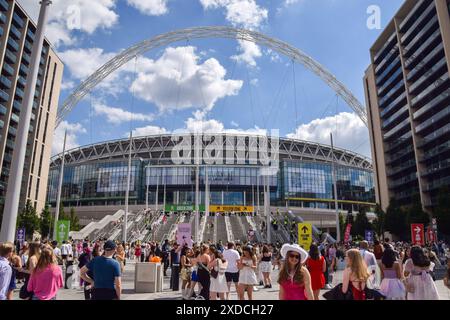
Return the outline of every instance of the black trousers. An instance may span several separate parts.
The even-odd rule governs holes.
[[[200,285],[201,283],[202,288],[200,294],[200,295],[204,297],[205,300],[209,300],[210,298],[210,276],[209,272],[208,272],[202,268],[199,268],[197,272],[197,273],[199,280]]]
[[[171,280],[170,282],[171,284],[170,288],[174,291],[179,291],[179,280],[180,270],[180,266],[172,266],[171,269]]]
[[[167,270],[169,265],[168,257],[164,256],[163,257],[163,262],[164,268],[163,266],[164,270],[164,276],[168,275],[167,274]]]
[[[94,288],[92,291],[92,300],[116,300],[117,298],[116,292],[115,289],[101,288]]]

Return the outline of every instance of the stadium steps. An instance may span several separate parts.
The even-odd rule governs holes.
[[[246,230],[245,232],[243,229],[243,227],[241,221],[238,219],[242,218],[238,216],[231,216],[229,217],[230,221],[230,224],[232,228],[232,232],[234,237],[234,241],[238,241],[238,240],[242,242],[247,240]]]
[[[221,241],[225,244],[228,240],[228,234],[225,222],[225,217],[220,215],[217,219],[217,241]]]

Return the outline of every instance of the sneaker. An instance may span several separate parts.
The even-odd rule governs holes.
[[[259,290],[255,285],[253,288],[254,293],[255,292],[259,291]]]

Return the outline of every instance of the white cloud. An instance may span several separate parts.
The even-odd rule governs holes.
[[[285,0],[285,5],[288,6],[296,3],[300,1],[298,0]]]
[[[71,90],[75,87],[75,83],[72,81],[63,81],[61,85],[61,90]]]
[[[134,121],[153,121],[154,119],[153,115],[150,114],[134,113],[115,107],[111,107],[99,102],[94,102],[93,105],[94,113],[97,115],[102,115],[106,116],[107,122],[114,124],[120,124],[125,122]]]
[[[167,4],[168,0],[127,0],[127,3],[131,6],[137,9],[143,14],[153,16],[163,15],[167,13],[168,11]]]
[[[251,80],[250,79],[250,84],[256,87],[256,85],[257,87],[259,83],[259,79],[255,78]]]
[[[196,48],[191,46],[186,47],[166,48],[162,56],[157,61],[151,60],[146,61],[145,70],[138,69],[139,73],[136,79],[131,86],[131,90],[140,98],[146,101],[154,103],[158,107],[161,112],[192,108],[199,108],[205,111],[211,110],[218,99],[228,96],[237,95],[243,84],[241,80],[225,80],[226,72],[225,68],[215,59],[211,58],[199,64],[199,57],[196,53]]]
[[[296,132],[286,135],[290,138],[294,138],[302,140],[311,141],[330,145],[330,132],[333,132],[333,137],[335,145],[364,155],[371,158],[370,142],[367,128],[358,116],[354,113],[343,112],[333,117],[328,117],[321,119],[316,119],[307,124],[303,124],[297,128]],[[336,121],[337,123],[337,133],[336,130]]]
[[[153,126],[149,126],[137,128],[131,132],[133,132],[133,137],[149,136],[152,135],[164,134],[168,133],[166,129],[161,127]],[[127,133],[126,136],[129,136]]]
[[[78,30],[92,35],[98,29],[108,29],[116,25],[119,17],[114,11],[117,0],[73,0],[69,1],[63,0],[52,0],[52,4],[49,10],[48,24],[47,29],[47,35],[51,43],[57,47],[62,44],[70,45],[74,44],[75,40],[71,34],[71,30]],[[34,21],[37,21],[39,13],[39,1],[33,0],[19,0],[19,2],[30,15]]]
[[[238,55],[234,55],[230,58],[238,62],[242,63],[246,63],[251,66],[254,67],[256,66],[256,60],[254,59],[261,57],[262,53],[258,45],[250,41],[238,40],[239,45],[238,49],[241,53]]]
[[[78,134],[84,134],[88,131],[79,123],[69,123],[64,120],[60,124],[56,129],[54,133],[54,136],[52,148],[52,155],[54,155],[63,152],[64,136],[66,129],[67,131],[66,146],[66,150],[69,150],[78,147],[79,145],[77,137]]]
[[[199,0],[205,10],[212,9],[216,9],[220,8],[226,10],[226,18],[232,25],[249,29],[255,29],[259,28],[262,23],[267,19],[268,15],[268,10],[259,6],[255,0]]]
[[[230,124],[234,127],[239,127],[239,124],[234,121],[230,121],[232,122]]]
[[[83,80],[89,76],[105,63],[114,57],[116,53],[104,53],[103,49],[99,48],[89,48],[85,49],[79,48],[81,49],[72,49],[59,53],[60,57],[71,73],[72,77],[78,80]]]

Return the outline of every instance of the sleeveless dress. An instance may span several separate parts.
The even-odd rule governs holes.
[[[304,286],[290,280],[286,280],[279,285],[283,288],[284,294],[283,300],[307,300],[305,293],[305,289]]]
[[[220,261],[218,263],[219,266],[217,266],[217,259],[216,261],[216,266],[215,264],[214,270],[218,271],[218,275],[217,278],[215,278],[211,277],[210,288],[210,292],[224,293],[228,292],[228,288],[226,280],[225,273],[226,268],[222,267],[225,265]]]
[[[397,274],[396,270],[392,269],[384,269],[384,278],[381,283],[380,288],[380,292],[389,300],[405,300],[406,296],[406,290],[404,285],[401,280],[397,278]]]
[[[353,300],[366,300],[366,296],[365,291],[363,287],[362,282],[358,282],[358,288],[354,286],[352,280],[351,282],[350,280],[349,285],[352,291],[353,296]]]
[[[325,278],[323,272],[324,257],[322,255],[318,260],[314,260],[310,258],[309,257],[306,263],[308,269],[310,273],[312,290],[319,290],[325,287]]]
[[[408,292],[407,295],[407,300],[438,300],[440,299],[438,291],[435,283],[432,278],[430,274],[434,267],[434,263],[431,263],[430,267],[424,270],[413,265],[408,281],[414,289],[414,293]]]
[[[239,284],[250,285],[258,285],[258,281],[256,275],[255,270],[251,268],[251,266],[254,262],[250,259],[243,259],[243,263],[245,264],[244,268],[240,270],[239,275]]]

